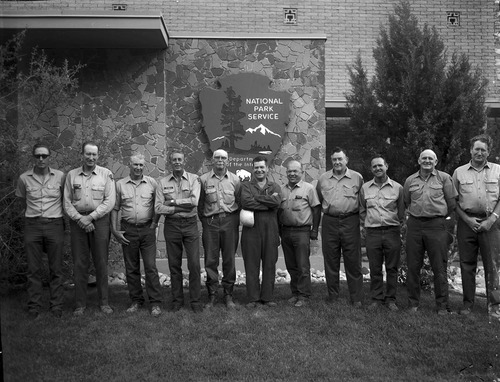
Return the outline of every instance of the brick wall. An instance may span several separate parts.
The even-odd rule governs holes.
[[[326,57],[326,99],[343,98],[345,93],[349,88],[346,66],[352,63],[358,51],[362,54],[363,60],[369,69],[373,67],[372,50],[380,30],[380,24],[386,24],[388,16],[393,10],[393,6],[400,0],[310,0],[306,2],[295,0],[232,0],[208,2],[204,0],[172,0],[168,1],[116,0],[55,0],[53,1],[0,2],[3,9],[33,10],[51,8],[66,10],[112,10],[112,3],[123,3],[128,5],[128,12],[151,11],[163,12],[172,39],[187,32],[191,34],[226,33],[231,37],[236,33],[289,33],[298,34],[321,33],[327,36],[325,51]],[[489,96],[494,97],[500,93],[495,74],[495,51],[494,30],[497,6],[493,0],[411,0],[412,9],[421,22],[435,27],[443,38],[450,53],[454,50],[467,53],[474,64],[479,66],[490,81]],[[283,24],[284,14],[283,8],[298,8],[298,24],[291,26]],[[446,11],[461,11],[461,25],[457,28],[447,28],[446,23]]]

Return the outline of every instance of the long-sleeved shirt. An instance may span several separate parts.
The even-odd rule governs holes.
[[[89,213],[93,220],[98,220],[108,213],[114,208],[115,202],[115,186],[112,172],[107,168],[96,166],[90,175],[86,175],[81,167],[72,170],[67,174],[64,191],[64,210],[71,219],[77,221],[83,216],[79,213]]]
[[[166,218],[187,218],[197,216],[197,210],[200,194],[200,182],[198,176],[184,171],[179,181],[175,177],[172,173],[158,181],[158,186],[156,194],[155,209],[155,213],[166,215]],[[175,206],[185,207],[186,211],[178,211]],[[175,200],[175,205],[168,205],[171,200]]]

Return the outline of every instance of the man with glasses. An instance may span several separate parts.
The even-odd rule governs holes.
[[[73,256],[74,268],[75,290],[76,307],[73,314],[77,316],[82,316],[86,310],[89,258],[91,253],[96,271],[97,290],[100,309],[102,313],[109,314],[113,313],[113,309],[109,306],[108,295],[108,272],[107,268],[110,233],[110,222],[109,215],[115,204],[115,186],[112,173],[109,169],[96,165],[99,157],[97,144],[93,142],[85,142],[82,146],[82,166],[70,171],[66,178],[64,192],[64,209],[70,219],[71,235],[71,248]]]
[[[15,195],[22,200],[25,218],[24,238],[25,250],[28,266],[28,313],[34,319],[38,318],[42,307],[42,284],[43,252],[47,253],[50,276],[50,310],[56,318],[61,318],[64,297],[63,280],[63,263],[64,227],[62,201],[64,182],[64,173],[49,166],[50,149],[45,144],[37,144],[33,146],[34,167],[22,174],[19,178]]]
[[[185,171],[185,157],[182,151],[173,151],[169,158],[172,169],[172,173],[161,179],[157,188],[155,204],[155,213],[164,215],[164,235],[171,278],[172,298],[172,312],[180,311],[184,303],[182,263],[183,247],[186,254],[189,273],[189,288],[191,309],[196,313],[203,312],[203,307],[200,302],[201,292],[199,242],[199,233],[197,219],[197,210],[200,194],[200,182],[198,176]]]
[[[202,239],[205,255],[205,267],[207,275],[206,285],[208,293],[208,302],[204,308],[212,308],[216,302],[219,282],[218,268],[219,262],[219,254],[222,254],[222,268],[223,272],[222,285],[224,292],[224,303],[228,309],[234,309],[235,305],[232,299],[233,290],[236,277],[235,262],[235,255],[238,244],[239,234],[238,198],[240,186],[240,181],[238,176],[226,169],[229,162],[228,153],[220,148],[213,153],[213,169],[200,177],[201,187],[200,201],[198,205],[198,210],[203,229]]]

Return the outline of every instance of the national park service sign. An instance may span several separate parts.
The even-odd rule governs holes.
[[[243,73],[220,79],[221,89],[204,88],[200,93],[200,99],[204,128],[210,142],[210,150],[225,149],[229,154],[229,166],[230,170],[239,174],[249,176],[247,172],[251,172],[253,158],[259,155],[267,156],[270,163],[281,146],[289,116],[289,110],[290,94],[285,91],[275,91],[269,88],[270,81],[268,77],[253,73]]]

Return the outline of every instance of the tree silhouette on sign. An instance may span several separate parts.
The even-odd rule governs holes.
[[[240,111],[240,107],[242,102],[240,95],[236,96],[236,94],[232,87],[228,87],[225,92],[228,101],[222,105],[221,113],[222,113],[221,121],[222,129],[226,134],[229,141],[229,152],[235,152],[235,142],[243,138],[245,131],[243,125],[238,121],[245,116],[245,113]]]

